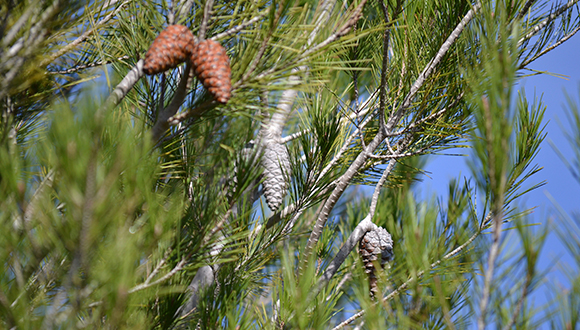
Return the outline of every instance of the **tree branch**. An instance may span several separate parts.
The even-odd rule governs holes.
[[[54,71],[48,71],[45,73],[50,74],[68,74],[72,73],[89,68],[95,67],[100,65],[113,63],[113,61],[118,61],[125,60],[130,58],[130,56],[126,55],[125,55],[112,60],[103,60],[95,62],[77,66],[76,67],[64,70]]]
[[[484,330],[486,323],[486,319],[487,307],[490,295],[491,287],[491,281],[493,277],[495,268],[495,263],[499,254],[500,250],[501,226],[502,220],[500,214],[493,216],[493,224],[492,243],[489,255],[487,268],[485,272],[484,278],[484,282],[483,295],[480,302],[480,314],[478,318],[478,329]]]
[[[410,91],[407,95],[402,103],[397,110],[394,115],[390,117],[386,128],[388,133],[392,131],[392,130],[398,123],[403,116],[405,112],[410,106],[417,92],[422,86],[427,78],[431,75],[435,68],[440,62],[444,56],[457,39],[466,26],[471,20],[475,14],[481,7],[481,3],[478,1],[467,13],[445,41],[435,56],[428,64],[411,87]]]
[[[206,0],[205,3],[202,21],[199,28],[198,37],[200,41],[205,39],[207,28],[208,22],[210,18],[214,0]]]
[[[243,23],[224,32],[220,33],[216,35],[209,39],[216,41],[221,39],[232,35],[242,30],[246,27],[251,25],[255,23],[264,17],[269,13],[270,9],[270,7],[251,19]]]

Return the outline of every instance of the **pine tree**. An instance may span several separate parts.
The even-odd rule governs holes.
[[[287,1],[164,1],[100,0],[90,2],[50,0],[37,2],[9,0],[0,5],[0,220],[4,229],[0,234],[0,324],[7,329],[128,328],[191,329],[274,329],[501,328],[577,328],[580,277],[571,271],[571,291],[554,296],[553,311],[541,320],[528,297],[544,277],[535,267],[546,236],[529,228],[529,210],[518,206],[520,197],[544,184],[533,177],[541,168],[534,159],[545,136],[542,99],[529,100],[515,88],[525,73],[537,73],[534,61],[572,37],[580,28],[577,0],[553,5],[531,0],[493,1],[315,0]],[[466,148],[472,179],[452,179],[443,202],[418,197],[413,190],[420,186],[427,157],[454,148]],[[580,261],[577,218],[559,232],[572,254]],[[571,101],[572,143],[579,149],[580,114]],[[569,165],[577,178],[579,156]],[[519,248],[507,251],[508,242]]]

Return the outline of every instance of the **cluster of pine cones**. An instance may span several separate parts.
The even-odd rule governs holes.
[[[194,73],[199,80],[215,99],[219,102],[224,104],[231,98],[231,70],[228,57],[224,48],[218,43],[212,40],[207,40],[199,41],[186,26],[180,25],[171,25],[161,32],[151,45],[145,56],[143,70],[145,74],[152,75],[171,69],[188,60],[192,63]]]

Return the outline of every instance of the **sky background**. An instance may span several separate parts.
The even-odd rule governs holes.
[[[520,205],[528,207],[537,207],[529,219],[529,223],[542,223],[535,229],[542,230],[546,228],[545,224],[551,221],[553,226],[561,226],[561,221],[556,215],[555,206],[549,198],[550,194],[568,214],[580,212],[580,185],[572,176],[550,143],[554,144],[564,155],[572,157],[572,148],[564,134],[572,131],[566,115],[567,102],[566,91],[576,104],[580,104],[580,33],[551,52],[534,62],[529,67],[535,70],[565,75],[566,79],[544,74],[525,78],[516,85],[514,92],[524,89],[530,104],[533,103],[534,93],[546,107],[544,118],[546,137],[535,160],[543,169],[528,181],[528,188],[533,183],[547,181],[546,185],[529,193],[520,200]],[[430,172],[429,177],[424,177],[420,189],[422,193],[436,193],[440,199],[448,194],[448,181],[460,175],[470,177],[470,172],[466,164],[467,157],[433,156],[425,170]],[[550,232],[541,254],[539,264],[540,270],[549,271],[546,280],[551,285],[564,288],[569,287],[567,280],[559,270],[563,266],[573,266],[573,260],[559,240],[555,232]],[[545,286],[532,295],[535,307],[545,304],[550,294]],[[457,152],[465,154],[465,148]],[[528,74],[528,70],[521,73]]]

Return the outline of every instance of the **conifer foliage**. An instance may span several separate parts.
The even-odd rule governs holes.
[[[521,196],[542,185],[534,176],[542,167],[535,158],[546,136],[541,99],[528,100],[517,85],[523,74],[544,71],[535,61],[574,36],[580,28],[577,0],[552,4],[531,0],[490,1],[336,0],[264,1],[173,0],[7,1],[0,4],[0,293],[0,328],[15,329],[423,329],[488,327],[528,329],[545,326],[570,329],[580,327],[578,318],[568,312],[578,306],[580,278],[573,270],[543,315],[529,306],[545,275],[536,267],[549,227],[534,231],[530,210],[520,207]],[[421,195],[427,157],[444,157],[462,147],[471,173],[450,180],[445,196]],[[555,229],[577,261],[580,257],[577,234],[579,220],[562,212],[562,226]],[[571,143],[578,147],[579,110],[570,101]],[[578,158],[564,161],[577,176]]]

